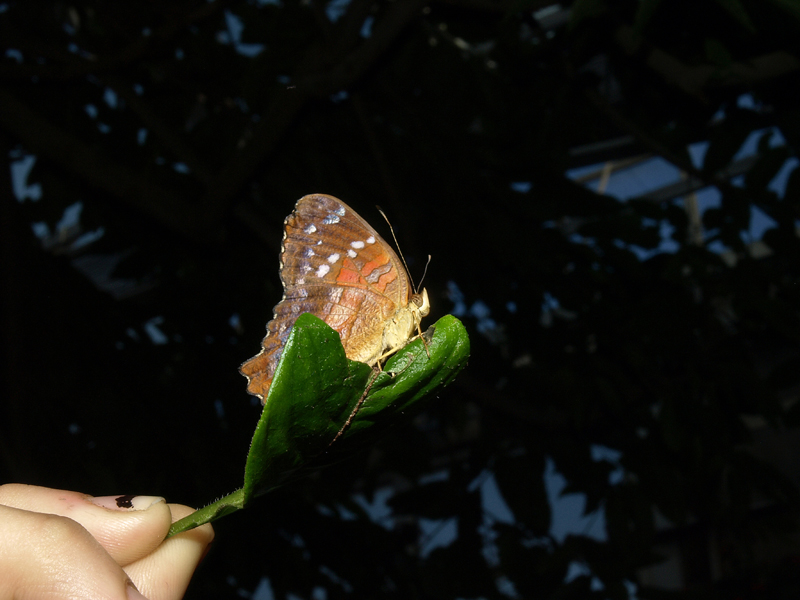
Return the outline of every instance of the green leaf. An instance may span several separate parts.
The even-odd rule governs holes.
[[[422,339],[417,339],[396,353],[385,365],[382,373],[375,379],[368,396],[344,436],[344,441],[360,440],[367,431],[373,435],[379,428],[375,425],[387,425],[394,422],[391,418],[407,413],[416,403],[436,390],[449,384],[466,365],[470,350],[470,343],[463,324],[456,318],[448,314],[431,327],[432,336],[426,347]]]
[[[264,408],[253,437],[245,468],[245,503],[285,482],[286,477],[318,455],[326,451],[352,413],[364,393],[373,372],[366,364],[347,360],[337,332],[309,313],[298,318],[288,339],[267,396]]]
[[[420,338],[398,351],[379,374],[366,364],[347,359],[337,332],[312,314],[304,314],[297,319],[285,346],[252,440],[246,463],[244,487],[172,525],[170,535],[210,522],[246,506],[256,497],[270,491],[311,468],[318,468],[375,439],[382,430],[420,404],[420,400],[449,383],[466,364],[470,347],[466,331],[458,319],[446,315],[424,334],[430,338],[425,344]]]

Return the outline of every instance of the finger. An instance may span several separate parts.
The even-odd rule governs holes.
[[[24,598],[28,600],[49,600],[53,598],[91,598],[101,600],[131,600],[144,598],[133,586],[126,574],[89,532],[76,522],[66,517],[0,506],[0,599]]]
[[[156,551],[142,559],[126,567],[125,570],[143,594],[152,600],[177,600],[182,598],[193,573],[200,561],[206,553],[209,545],[215,536],[211,524],[207,524],[179,534],[166,540]],[[192,513],[194,509],[183,505],[169,504],[173,520],[176,521]]]
[[[125,566],[151,553],[163,541],[171,522],[170,510],[162,498],[146,496],[112,496],[95,498],[81,493],[19,484],[0,485],[0,504],[35,512],[65,516],[82,525],[119,564]]]

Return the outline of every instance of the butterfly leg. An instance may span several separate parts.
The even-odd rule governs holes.
[[[367,397],[377,377],[377,374],[371,377],[362,395],[357,402],[346,421],[331,441],[329,447],[341,437],[347,429]]]
[[[398,371],[386,371],[390,376],[390,377],[394,378],[399,375],[406,371],[416,359],[416,355],[410,352],[405,353],[409,359],[407,364],[403,368]]]

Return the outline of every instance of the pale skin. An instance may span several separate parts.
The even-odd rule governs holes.
[[[45,600],[68,599],[117,600],[176,600],[182,598],[194,570],[206,552],[214,536],[211,526],[205,525],[164,540],[171,523],[193,512],[192,508],[176,504],[167,504],[163,498],[146,496],[108,496],[95,498],[82,493],[18,484],[0,485],[0,600]]]

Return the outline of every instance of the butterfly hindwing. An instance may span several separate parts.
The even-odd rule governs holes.
[[[284,345],[292,326],[299,315],[308,312],[315,314],[340,334],[348,359],[374,363],[384,348],[384,330],[388,321],[410,302],[411,285],[404,267],[392,249],[367,222],[343,202],[331,196],[315,194],[300,198],[293,213],[285,219],[280,274],[284,289],[283,299],[274,309],[274,318],[268,324],[261,352],[241,366],[240,372],[248,377],[248,391],[264,400]]]

